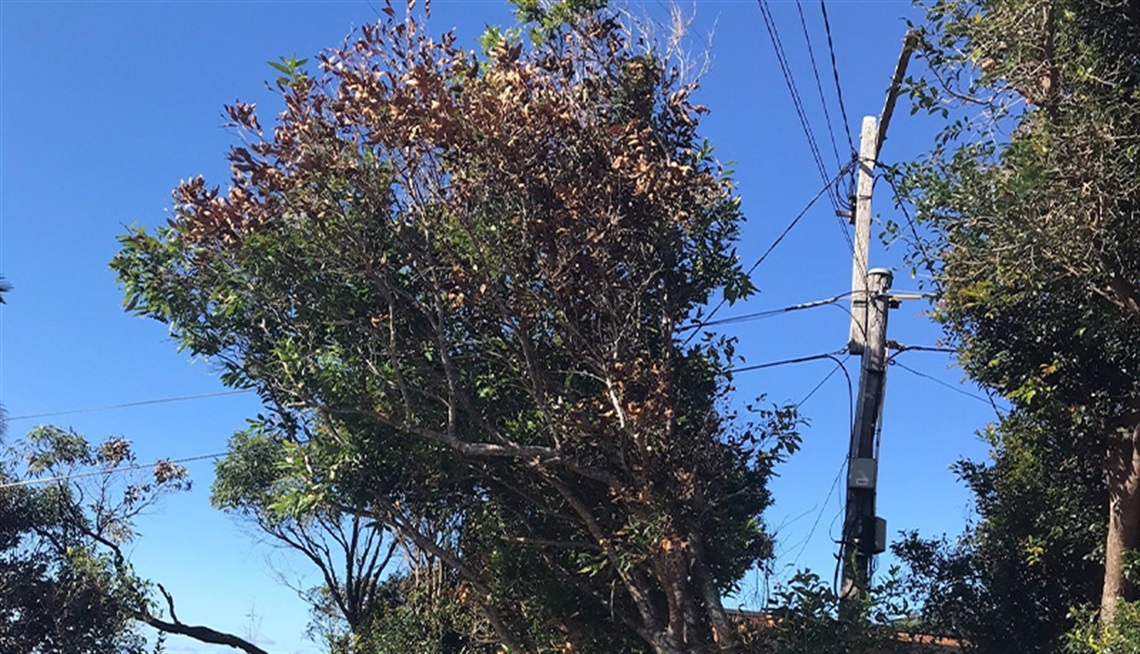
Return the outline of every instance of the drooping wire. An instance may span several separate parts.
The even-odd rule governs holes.
[[[890,168],[884,167],[884,171],[882,175],[892,190],[896,207],[902,211],[916,247],[923,258],[924,266],[930,274],[934,274],[934,259],[926,247],[926,243],[919,234],[917,224],[907,207]]]
[[[892,358],[889,363],[893,366],[896,366],[914,375],[927,379],[936,383],[955,392],[987,404],[988,405],[993,404],[990,399],[955,386],[933,376],[911,368]]]
[[[947,387],[955,391],[981,401],[985,401],[990,405],[999,421],[1005,418],[1005,414],[995,401],[993,392],[987,392],[984,398],[976,394],[971,393],[961,388],[947,383],[933,376],[911,369],[896,361],[897,357],[904,353],[913,351],[947,353],[958,353],[957,349],[942,347],[927,346],[899,345],[895,353],[888,357],[887,361],[889,365],[898,365],[909,372],[918,376],[923,377]],[[1006,408],[1006,414],[1010,410]]]
[[[795,565],[803,554],[811,540],[837,488],[838,483],[847,464],[848,457],[845,453],[825,499],[815,519],[803,544],[790,566],[794,569]],[[851,376],[845,365],[846,361],[850,358],[850,353],[842,359],[835,359],[837,364],[807,396],[796,405],[798,407],[804,403],[838,371],[842,370],[846,378],[847,384],[849,412],[849,425],[854,423],[854,397]]]
[[[854,143],[851,127],[846,108],[840,82],[836,55],[829,18],[826,7],[825,0],[820,0],[820,5],[826,36],[834,83],[845,135],[853,158],[859,157],[859,152]],[[850,250],[854,252],[854,244],[846,226],[840,221],[840,227]],[[852,189],[855,183],[855,173],[853,172],[851,181]],[[853,205],[849,210],[854,211]]]

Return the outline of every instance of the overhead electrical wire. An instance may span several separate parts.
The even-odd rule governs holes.
[[[51,417],[95,412],[159,404],[226,396],[253,393],[252,389],[238,389],[191,395],[179,396],[91,407],[17,416],[7,418],[7,422],[12,422]]]
[[[829,50],[834,81],[841,115],[844,123],[845,131],[852,154],[858,153],[858,149],[854,145],[851,128],[842,92],[834,45],[830,23],[825,0],[820,0],[820,6]]]
[[[163,464],[178,464],[210,459],[214,459],[226,456],[226,452],[193,456],[176,459],[164,459],[149,463],[126,466],[40,478],[32,478],[0,484],[0,491],[12,488],[44,484],[75,479],[116,474],[138,470],[151,469]]]
[[[816,193],[744,274],[749,277],[780,244],[814,205],[835,182],[855,163],[850,161],[836,176],[826,182],[824,187]],[[683,345],[687,345],[698,332],[698,330],[704,327],[727,301],[723,296],[720,301],[702,322],[687,328],[694,330],[684,342]]]
[[[823,110],[829,139],[837,167],[842,166],[842,157],[840,157],[836,141],[834,128],[823,89],[823,85],[821,81],[812,43],[802,5],[802,0],[796,0],[796,6],[800,22],[807,47],[813,75],[818,94]]]
[[[758,370],[787,365],[807,362],[824,359],[830,359],[834,360],[837,355],[846,353],[845,348],[834,352],[826,353],[775,361],[726,369],[725,371],[733,374]]]
[[[846,292],[839,295],[824,299],[796,304],[779,308],[743,314],[717,320],[709,320],[696,324],[681,327],[678,331],[685,331],[707,327],[762,319],[797,311],[833,304],[850,296],[852,292]]]
[[[809,121],[778,31],[776,23],[769,6],[767,0],[757,0],[760,11],[774,49],[778,63],[792,99],[792,103],[808,143],[809,149],[818,172],[822,180],[827,181],[827,167],[824,163],[814,132]],[[828,184],[827,188],[829,199],[837,214],[840,210],[838,195]]]
[[[890,169],[877,163],[884,170],[881,177],[886,180],[891,189],[894,196],[895,204],[902,212],[912,236],[916,247],[923,258],[926,269],[933,274],[933,265],[934,260],[927,248],[927,244],[920,236],[917,225],[905,203]]]
[[[215,459],[228,455],[226,451],[174,459],[163,459],[149,463],[140,464],[40,478],[33,478],[4,483],[0,483],[0,490],[90,477],[111,475],[126,472],[153,468],[164,463],[178,464],[210,459]],[[28,416],[21,416],[13,419],[25,419],[113,409],[168,402],[207,398],[222,395],[232,395],[251,391],[228,391],[126,403]],[[823,359],[832,359],[840,365],[832,371],[795,406],[803,405],[841,366],[846,376],[847,370],[836,356],[844,351],[833,352],[730,369],[729,372],[736,373]],[[850,376],[847,381],[850,387]]]
[[[817,63],[814,53],[814,48],[807,24],[801,0],[796,0],[796,8],[807,48],[813,76],[827,127],[828,137],[837,167],[841,167],[842,163],[835,137],[835,130],[821,80]],[[849,232],[849,227],[841,212],[837,208],[836,213],[837,225],[847,244],[849,250],[854,252],[854,243]],[[851,198],[845,198],[837,189],[835,193],[838,203],[849,216],[854,209]],[[850,134],[845,122],[844,128],[850,145],[853,145]],[[856,152],[852,151],[851,156],[855,156]]]
[[[793,219],[789,224],[748,270],[745,275],[751,275],[783,240],[810,209],[819,198],[829,189],[833,188],[834,184],[850,169],[853,167],[853,160],[843,167],[835,176],[828,180],[825,180],[825,186],[811,198],[807,204]]]
[[[899,345],[896,352],[889,358],[892,360],[899,355],[905,352],[918,351],[927,352],[950,353],[956,353],[958,350],[951,348],[931,346],[911,345]]]
[[[853,386],[850,374],[845,364],[851,355],[849,354],[840,359],[833,357],[837,365],[795,406],[798,408],[814,395],[836,372],[842,370],[846,379],[847,387],[849,414],[849,424],[854,425],[854,399]],[[845,454],[819,511],[801,547],[790,565],[793,569],[810,543],[813,536],[836,490],[838,483],[847,464],[847,455]]]
[[[929,380],[955,392],[987,404],[992,406],[992,400],[953,385],[926,373],[911,368],[892,358],[889,362],[891,366],[896,366],[912,374]]]

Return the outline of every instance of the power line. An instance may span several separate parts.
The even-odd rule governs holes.
[[[101,476],[106,476],[126,472],[145,469],[150,469],[163,464],[178,464],[210,459],[214,459],[226,456],[226,452],[194,456],[177,459],[164,459],[145,464],[137,464],[100,470],[83,472],[44,478],[33,478],[0,484],[0,490],[50,483],[60,481],[69,481],[73,479]]]
[[[769,362],[747,366],[731,368],[726,371],[734,374],[781,366],[806,362],[824,359],[830,359],[834,360],[836,355],[845,353],[845,349],[830,353],[824,353],[802,357]]]
[[[848,353],[842,359],[838,359],[835,355],[826,356],[836,362],[836,367],[831,370],[808,394],[795,405],[798,408],[808,401],[836,372],[842,370],[846,379],[848,392],[850,421],[848,422],[853,422],[853,394],[851,377],[845,365],[851,355]]]
[[[801,0],[796,0],[796,7],[803,34],[807,47],[813,76],[827,126],[829,139],[837,167],[842,165],[835,137],[835,130],[821,80],[812,42],[809,32]],[[854,245],[846,222],[837,209],[836,218],[838,227],[850,250],[854,251]],[[837,189],[834,193],[839,204],[849,212],[853,210],[849,197],[845,202]],[[849,143],[852,147],[852,154],[855,154],[849,130],[845,127]]]
[[[896,360],[891,359],[889,364],[901,368],[909,372],[914,375],[930,380],[955,392],[987,404],[988,405],[993,405],[991,400],[978,394],[972,393],[954,385],[948,383],[931,375],[918,371],[903,364]]]
[[[133,465],[40,478],[28,479],[0,484],[0,490],[98,476],[103,476],[144,469],[151,469],[160,464],[178,464],[223,457],[228,452],[221,452],[174,459],[163,459],[150,463]],[[742,367],[728,370],[733,373],[746,372],[767,368],[828,358],[837,361],[842,368],[842,363],[834,356],[840,352],[827,353]],[[122,407],[201,398],[219,395],[243,393],[248,391],[228,391],[217,393],[143,401],[90,409],[80,409],[52,414],[39,414],[40,416],[57,415]],[[834,374],[834,370],[808,394],[797,406],[805,402]],[[22,416],[14,419],[25,419],[39,416]]]
[[[8,422],[27,420],[76,414],[98,412],[126,408],[210,398],[215,397],[244,394],[254,392],[250,389],[239,389],[235,390],[222,391],[192,395],[179,396],[100,406],[25,415],[8,418]]]
[[[792,99],[793,105],[808,143],[812,157],[822,180],[827,180],[826,167],[809,121],[788,60],[767,0],[757,0],[760,11],[774,49],[778,63]],[[840,208],[837,194],[829,188],[829,200],[838,214]]]
[[[793,569],[810,542],[835,491],[847,463],[847,456],[845,455],[842,460],[828,493],[814,521],[804,542],[791,565]],[[851,377],[845,365],[846,361],[851,357],[849,353],[842,359],[836,360],[837,365],[824,378],[797,406],[801,405],[823,386],[826,381],[838,371],[842,370],[846,379],[849,411],[849,419],[848,423],[853,429],[854,417],[854,395]]]
[[[711,320],[692,325],[682,327],[677,331],[685,331],[713,326],[743,322],[767,318],[792,312],[833,304],[849,296],[850,292],[845,293],[829,298],[792,305],[774,309],[744,314],[716,320]]]
[[[890,168],[883,166],[884,170],[882,176],[891,188],[894,199],[895,206],[901,210],[914,240],[915,246],[923,258],[924,265],[929,272],[934,273],[933,260],[928,250],[926,242],[921,237],[918,231],[917,225],[906,205],[906,204]]]
[[[749,277],[766,259],[785,238],[825,192],[855,163],[850,161],[837,175],[830,180],[810,199],[806,205],[790,222],[778,236],[744,274]],[[720,301],[709,314],[703,322],[693,327],[693,333],[683,342],[686,346],[705,323],[709,322],[712,318],[727,301],[723,296]]]
[[[812,70],[817,90],[824,114],[828,129],[828,134],[837,167],[842,165],[834,134],[834,129],[824,92],[814,52],[814,48],[809,33],[802,5],[802,0],[796,0],[796,6],[800,22],[807,47]]]
[[[827,11],[825,0],[820,0],[820,4],[827,40],[836,91],[841,114],[844,123],[845,131],[852,153],[857,153],[858,151],[854,144],[851,129],[846,110],[839,77],[837,62],[829,18]]]
[[[849,162],[833,177],[825,182],[825,186],[813,196],[806,206],[802,209],[784,230],[750,268],[745,275],[750,275],[774,250],[790,232],[819,198],[829,189],[853,166],[853,162]]]
[[[926,352],[951,353],[957,353],[958,350],[951,348],[930,346],[914,345],[899,345],[895,354],[890,357],[892,360],[899,355],[905,352],[917,351]]]
[[[792,561],[790,567],[794,568],[796,564],[803,554],[810,542],[834,494],[847,463],[847,458],[845,454],[842,460],[823,503],[801,547]]]

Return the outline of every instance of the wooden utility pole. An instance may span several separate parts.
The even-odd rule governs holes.
[[[887,362],[887,317],[893,302],[888,293],[894,277],[890,271],[882,268],[868,269],[871,222],[871,205],[877,161],[914,46],[915,34],[907,33],[880,118],[866,116],[862,122],[857,186],[853,216],[855,231],[852,274],[851,317],[848,351],[862,356],[856,413],[850,436],[847,493],[841,552],[843,576],[840,592],[841,614],[846,614],[868,590],[873,556],[886,550],[886,522],[876,515],[878,456],[877,438],[880,431]]]
[[[851,320],[848,349],[853,354],[863,353],[867,318],[867,283],[871,217],[871,203],[874,185],[874,172],[877,156],[877,147],[879,136],[876,117],[868,116],[863,119],[861,132],[857,187],[853,217],[855,229],[852,275]]]
[[[841,613],[845,615],[869,587],[871,563],[874,555],[885,550],[886,522],[876,517],[876,501],[878,454],[875,442],[879,430],[885,386],[887,314],[891,304],[887,294],[892,282],[892,274],[886,269],[868,269],[871,222],[871,204],[878,150],[884,136],[875,117],[867,115],[862,123],[858,177],[854,211],[855,234],[852,272],[851,319],[848,352],[861,355],[861,368],[855,418],[850,435],[846,508],[841,547],[842,583],[840,591]]]
[[[842,545],[843,580],[840,595],[841,601],[846,604],[861,597],[869,585],[872,557],[885,549],[886,523],[875,515],[878,457],[876,444],[883,404],[887,358],[886,328],[891,299],[888,294],[893,278],[889,270],[878,268],[866,272],[867,292],[865,334],[855,421],[852,429],[849,450],[847,496]]]

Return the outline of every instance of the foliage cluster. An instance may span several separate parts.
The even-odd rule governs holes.
[[[1067,630],[1074,624],[1069,615],[1073,607],[1095,604],[1099,600],[1103,577],[1103,563],[1097,558],[1105,543],[1104,507],[1107,501],[1102,472],[1092,452],[1080,450],[1091,445],[1058,416],[1050,421],[1014,413],[984,434],[993,448],[991,463],[959,462],[955,470],[974,495],[976,519],[956,541],[924,539],[913,533],[891,549],[908,566],[907,589],[922,606],[921,616],[927,631],[963,638],[981,652],[1015,651],[1042,654],[1061,651]]]
[[[67,480],[17,485],[21,480],[54,479],[82,472],[107,472],[136,464],[128,441],[116,437],[96,447],[74,432],[49,426],[33,429],[18,445],[6,449],[0,482],[0,548],[0,651],[35,654],[60,652],[126,654],[144,654],[148,644],[135,627],[140,616],[149,612],[149,585],[137,577],[120,555],[120,548],[134,537],[131,520],[163,495],[186,487],[185,470],[168,462],[123,484],[98,474],[89,485]]]
[[[1140,651],[1140,605],[1134,602],[1122,602],[1119,606],[1113,622],[1105,627],[1096,618],[1095,611],[1082,611],[1077,614],[1078,627],[1068,635],[1066,652],[1073,654],[1127,654]]]
[[[954,620],[980,642],[1011,643],[1019,635],[1047,652],[1068,622],[1062,617],[1072,605],[1089,600],[1090,587],[1104,580],[1099,599],[1104,623],[1111,624],[1117,600],[1134,598],[1136,589],[1127,575],[1127,558],[1140,547],[1140,236],[1135,212],[1140,203],[1140,57],[1140,7],[1135,2],[1046,0],[948,0],[925,3],[927,21],[916,29],[929,74],[909,82],[915,105],[946,117],[948,124],[929,156],[900,168],[898,186],[931,238],[914,243],[913,255],[925,261],[941,297],[935,310],[971,379],[1009,399],[1013,409],[994,432],[997,457],[994,467],[963,466],[962,475],[978,494],[981,522],[968,536],[964,549],[939,561],[945,568],[935,575],[959,579]],[[986,606],[1002,609],[1001,618],[986,618]],[[1089,518],[1099,508],[1099,525]]]
[[[796,418],[790,410],[771,409],[752,427],[724,410],[732,342],[712,339],[688,347],[675,336],[715,292],[732,301],[753,291],[733,252],[741,217],[733,187],[695,131],[703,109],[690,100],[695,86],[607,15],[577,13],[598,3],[554,3],[529,42],[495,39],[482,58],[457,46],[452,34],[433,40],[415,19],[388,19],[363,29],[342,47],[322,54],[315,77],[294,61],[277,84],[286,105],[273,130],[262,130],[254,106],[238,103],[226,109],[246,142],[229,153],[233,175],[224,193],[196,177],[177,188],[175,213],[165,228],[131,230],[114,262],[132,309],[167,323],[182,346],[219,364],[226,384],[257,389],[270,411],[255,423],[256,436],[278,449],[289,473],[268,497],[241,497],[217,487],[215,501],[239,509],[245,501],[271,529],[303,525],[314,515],[364,518],[454,574],[457,599],[487,621],[502,644],[518,652],[609,643],[607,652],[649,647],[658,652],[734,650],[736,642],[719,597],[772,549],[761,522],[772,465],[797,445]]]
[[[905,589],[895,570],[891,570],[886,580],[869,589],[853,606],[844,606],[840,620],[840,599],[831,587],[812,572],[800,572],[777,590],[773,598],[773,608],[761,617],[765,623],[762,628],[750,630],[748,651],[757,654],[890,654],[916,651],[915,647],[907,645],[903,640],[911,625],[909,620],[912,610],[907,600]]]

